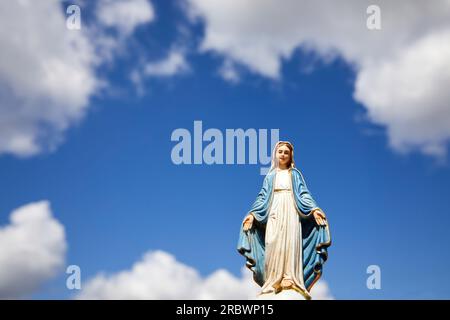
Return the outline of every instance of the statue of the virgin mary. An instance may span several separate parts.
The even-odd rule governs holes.
[[[273,151],[271,168],[265,177],[262,188],[250,210],[244,219],[241,227],[238,245],[238,252],[246,258],[246,265],[253,273],[254,281],[262,287],[260,296],[267,294],[276,295],[284,290],[293,290],[301,294],[304,299],[311,299],[310,290],[320,277],[322,273],[322,267],[327,259],[327,249],[331,244],[331,240],[328,223],[324,213],[317,205],[306,186],[305,181],[299,169],[295,167],[294,156],[294,149],[291,143],[284,141],[279,141]]]

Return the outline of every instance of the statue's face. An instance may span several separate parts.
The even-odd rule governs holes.
[[[286,167],[290,164],[291,160],[291,152],[289,148],[285,145],[280,145],[277,150],[276,155],[279,165],[279,166],[284,168]]]

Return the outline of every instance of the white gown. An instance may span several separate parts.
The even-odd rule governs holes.
[[[301,224],[298,213],[296,209],[292,192],[291,179],[291,175],[288,169],[283,170],[277,169],[275,180],[273,199],[269,211],[269,215],[266,227],[265,240],[265,282],[262,288],[261,294],[276,293],[286,288],[281,288],[281,283],[282,279],[288,279],[292,281],[293,285],[290,289],[296,290],[309,300],[310,294],[305,288],[303,277],[302,240],[302,235]]]

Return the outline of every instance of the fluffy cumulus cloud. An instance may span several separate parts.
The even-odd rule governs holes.
[[[118,28],[119,32],[125,34],[129,34],[134,31],[135,28],[140,25],[152,21],[155,17],[154,9],[147,0],[132,0],[134,1],[126,0],[102,0],[98,3],[97,10],[97,16],[100,23],[108,27]]]
[[[0,110],[0,153],[11,153],[23,156],[31,155],[39,152],[45,147],[53,147],[59,143],[61,138],[59,134],[82,116],[86,109],[89,97],[96,89],[98,82],[92,69],[95,58],[92,46],[86,36],[81,32],[69,32],[66,28],[65,16],[58,1],[43,1],[38,4],[34,1],[1,1],[0,6],[0,18],[2,25],[0,32]]]
[[[235,2],[223,0],[185,0],[187,12],[192,19],[203,21],[205,30],[199,50],[214,52],[224,57],[224,66],[221,71],[225,78],[234,81],[238,79],[233,63],[245,66],[253,72],[274,79],[279,79],[282,61],[291,58],[296,50],[315,53],[327,63],[339,56],[353,67],[356,73],[354,98],[366,107],[368,117],[372,122],[386,127],[391,147],[399,151],[418,150],[427,154],[440,155],[445,153],[450,134],[450,54],[450,0],[424,1],[377,1],[381,14],[381,30],[369,30],[366,23],[369,16],[367,9],[374,2],[357,0],[333,1],[286,0],[281,6],[277,0],[254,0]]]
[[[83,286],[81,294],[76,297],[82,299],[198,299],[252,299],[257,295],[259,287],[253,282],[250,271],[243,269],[241,278],[237,278],[225,270],[218,270],[206,277],[202,277],[195,269],[176,260],[174,256],[162,251],[153,251],[145,254],[141,260],[137,262],[128,270],[109,275],[101,274],[91,279]],[[331,299],[332,297],[325,282],[319,282],[313,290],[312,294],[315,299]]]
[[[111,49],[118,49],[128,35],[138,26],[154,20],[154,12],[150,2],[143,0],[135,0],[115,2],[101,1],[97,9],[97,20],[91,25],[81,24],[81,30],[69,30],[66,26],[66,15],[61,2],[52,0],[40,1],[24,0],[20,1],[0,1],[0,19],[2,23],[0,35],[0,154],[8,153],[20,156],[30,156],[46,150],[52,150],[62,142],[64,131],[83,117],[89,106],[90,97],[97,92],[103,82],[96,74],[96,68],[111,57]],[[109,29],[115,29],[119,35],[115,37],[107,36]]]
[[[432,33],[426,36],[395,54],[392,58],[373,65],[368,65],[359,72],[356,83],[355,98],[368,107],[370,119],[377,123],[387,125],[391,145],[401,151],[417,146],[426,154],[443,155],[447,152],[445,146],[450,136],[450,93],[448,89],[450,85],[450,28],[444,31]]]
[[[146,61],[131,72],[130,77],[131,81],[134,83],[136,90],[139,95],[144,95],[146,91],[145,88],[145,80],[149,78],[167,78],[190,72],[191,68],[186,58],[186,50],[182,47],[173,47],[168,52],[166,56],[159,60],[151,61]]]
[[[185,72],[189,70],[189,66],[182,51],[183,50],[172,49],[165,58],[159,61],[151,62],[147,63],[144,68],[144,75],[151,76],[166,77]]]
[[[0,299],[10,299],[26,297],[33,292],[44,282],[58,273],[64,265],[66,246],[64,227],[53,217],[48,201],[41,202],[31,203],[14,210],[11,214],[9,224],[5,226],[0,226]]]

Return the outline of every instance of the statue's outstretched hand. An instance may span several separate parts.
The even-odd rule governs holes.
[[[243,230],[246,231],[250,230],[253,224],[254,218],[254,216],[250,214],[246,216],[243,222]]]
[[[320,226],[326,226],[327,224],[326,217],[324,213],[320,210],[315,210],[313,213],[313,215],[317,224]]]

